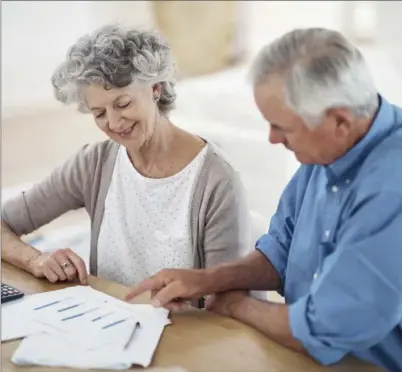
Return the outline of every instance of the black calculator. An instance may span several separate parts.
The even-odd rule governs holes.
[[[9,285],[2,283],[1,284],[1,303],[5,303],[11,301],[16,300],[23,297],[24,293],[17,289]]]

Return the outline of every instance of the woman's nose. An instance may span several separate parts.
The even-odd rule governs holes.
[[[119,133],[124,131],[125,130],[124,125],[124,121],[121,115],[113,110],[107,112],[107,116],[109,129],[115,132]]]

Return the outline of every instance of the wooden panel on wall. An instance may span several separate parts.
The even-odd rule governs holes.
[[[180,77],[185,77],[215,72],[231,65],[236,58],[238,22],[238,1],[153,1],[155,20],[157,27],[167,39],[171,45],[178,65]]]

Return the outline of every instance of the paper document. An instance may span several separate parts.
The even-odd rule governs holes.
[[[38,331],[39,326],[31,321],[30,316],[29,300],[29,296],[26,296],[21,299],[6,303],[1,305],[1,341],[13,340],[14,339],[22,338]]]
[[[139,305],[129,304],[104,294],[86,286],[77,286],[56,291],[26,296],[22,300],[3,305],[2,314],[2,341],[21,337],[25,337],[11,359],[15,364],[26,365],[30,364],[67,367],[123,369],[128,368],[134,364],[149,366],[165,326],[170,323],[167,310],[154,308],[150,305]]]

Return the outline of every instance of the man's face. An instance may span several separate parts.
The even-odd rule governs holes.
[[[330,164],[347,151],[351,144],[351,117],[348,111],[344,109],[339,109],[329,110],[324,116],[320,124],[312,129],[296,114],[286,105],[283,82],[281,78],[275,76],[269,79],[269,82],[258,85],[254,88],[254,93],[255,101],[259,110],[264,118],[270,125],[269,141],[273,144],[283,144],[286,148],[294,153],[298,161],[305,164]]]

